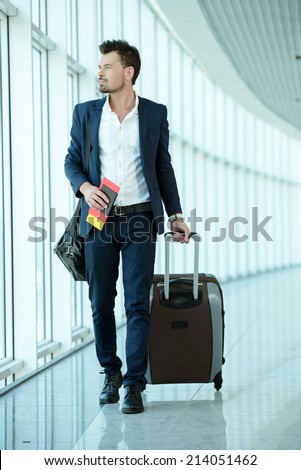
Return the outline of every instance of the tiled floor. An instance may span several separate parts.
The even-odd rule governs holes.
[[[0,449],[241,449],[301,449],[301,325],[300,292],[301,270],[296,268],[226,284],[223,288],[226,308],[225,364],[223,370],[224,383],[220,392],[216,392],[212,384],[170,385],[148,385],[144,394],[145,412],[137,415],[123,415],[119,410],[120,404],[98,406],[98,395],[103,379],[99,372],[93,344],[66,359],[0,398]],[[124,331],[119,329],[119,348],[123,351]]]

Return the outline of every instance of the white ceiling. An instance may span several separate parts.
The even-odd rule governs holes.
[[[301,53],[301,0],[148,0],[148,1],[169,27],[171,32],[178,38],[199,64],[205,73],[240,104],[253,113],[285,132],[301,140],[301,102],[296,101],[301,95],[301,60],[297,61],[294,56]]]
[[[301,54],[301,0],[198,0],[199,5],[214,35],[241,77],[247,85],[260,99],[264,104],[293,125],[301,130],[301,60],[296,60],[296,56]]]

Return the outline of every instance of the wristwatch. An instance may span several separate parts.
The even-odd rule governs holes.
[[[170,216],[169,215],[168,222],[171,223],[178,219],[182,219],[183,221],[185,220],[184,217],[182,213],[176,213],[178,214],[174,214]]]

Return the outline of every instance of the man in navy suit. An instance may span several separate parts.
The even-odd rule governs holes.
[[[189,243],[189,230],[184,221],[175,177],[168,148],[169,136],[166,107],[138,96],[133,88],[141,66],[139,51],[124,40],[103,42],[99,47],[101,55],[98,76],[100,92],[108,94],[105,98],[75,105],[71,135],[71,141],[65,161],[65,172],[77,197],[83,197],[80,225],[81,234],[85,239],[86,272],[92,311],[97,358],[105,373],[105,382],[99,398],[101,404],[118,402],[121,384],[125,386],[125,396],[121,410],[125,413],[136,413],[144,410],[141,392],[145,389],[150,316],[149,311],[149,298],[154,268],[156,237],[164,231],[163,201],[174,239],[182,243]],[[122,268],[127,325],[126,356],[127,371],[123,377],[121,373],[122,362],[117,355],[114,308],[120,253],[122,257]],[[101,210],[107,207],[109,201],[106,195],[98,189],[103,176],[121,187],[113,209],[102,231],[96,229],[86,222],[89,207]],[[85,154],[89,132],[91,133],[89,170],[85,171]]]

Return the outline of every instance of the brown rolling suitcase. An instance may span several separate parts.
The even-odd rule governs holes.
[[[206,383],[213,382],[216,389],[220,389],[222,385],[222,374],[224,335],[224,311],[222,290],[217,279],[212,274],[198,274],[198,265],[200,236],[196,233],[191,233],[191,238],[195,241],[194,274],[173,274],[169,277],[169,262],[170,244],[173,240],[172,234],[168,232],[165,236],[165,275],[154,275],[152,290],[151,317],[149,351],[147,378],[148,383],[158,384],[169,383]]]

